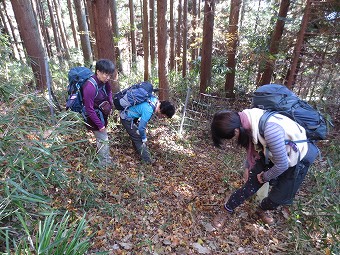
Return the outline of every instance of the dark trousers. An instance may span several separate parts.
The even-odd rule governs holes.
[[[272,210],[276,208],[280,205],[284,205],[291,204],[308,171],[309,167],[314,161],[318,154],[318,148],[314,144],[310,143],[308,145],[308,152],[296,167],[290,167],[273,182],[271,184],[273,185],[268,195],[268,197],[263,199],[260,206],[263,210]],[[263,184],[260,184],[257,179],[257,175],[268,168],[265,164],[265,159],[263,155],[261,155],[261,159],[257,160],[254,166],[250,171],[248,181],[239,189],[232,194],[226,204],[226,207],[232,210],[244,203],[244,201],[253,195],[261,188]]]
[[[143,162],[150,163],[151,161],[151,157],[148,149],[146,145],[142,143],[140,135],[139,135],[137,126],[131,121],[123,119],[121,119],[121,122],[124,127],[128,133],[135,149],[140,156]]]

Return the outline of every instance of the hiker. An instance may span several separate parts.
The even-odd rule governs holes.
[[[170,118],[174,115],[175,111],[175,107],[168,101],[160,101],[156,96],[151,96],[147,101],[131,106],[124,110],[120,111],[120,116],[121,122],[128,133],[135,149],[141,158],[142,162],[149,164],[153,164],[155,161],[151,156],[146,144],[147,140],[146,131],[147,124],[151,118],[155,114],[159,118],[165,117]]]
[[[233,192],[223,207],[222,211],[213,218],[213,225],[218,229],[222,228],[236,208],[258,191],[264,183],[268,182],[272,187],[267,197],[264,198],[258,206],[255,213],[264,223],[270,225],[274,224],[274,220],[268,211],[274,210],[281,205],[288,205],[292,203],[295,196],[305,177],[310,166],[314,161],[318,154],[318,148],[312,143],[307,141],[305,129],[289,118],[280,114],[276,114],[270,117],[266,123],[264,129],[264,136],[262,137],[259,132],[259,123],[260,117],[264,114],[264,110],[256,108],[246,109],[240,112],[224,110],[215,113],[211,125],[211,134],[215,146],[220,147],[225,139],[235,139],[240,147],[245,148],[247,153],[246,168],[244,174],[245,184],[237,190]],[[291,142],[286,145],[284,140],[290,140]],[[269,165],[266,164],[266,154],[269,162]],[[301,141],[296,143],[291,141]]]
[[[114,163],[110,154],[110,149],[108,141],[108,134],[106,129],[108,122],[108,117],[111,113],[113,104],[112,99],[112,88],[109,80],[115,69],[113,62],[107,59],[101,59],[96,62],[95,70],[95,74],[90,77],[83,86],[83,99],[85,111],[86,125],[87,129],[93,131],[96,141],[99,164],[102,168]],[[93,83],[93,82],[97,84],[98,90]]]

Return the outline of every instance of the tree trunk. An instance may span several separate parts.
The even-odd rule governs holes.
[[[111,14],[113,29],[114,38],[115,52],[116,63],[116,67],[119,72],[123,72],[123,70],[121,60],[121,55],[120,50],[118,46],[118,41],[120,36],[118,23],[117,14],[117,7],[116,0],[111,0]]]
[[[274,68],[276,57],[276,55],[279,51],[279,44],[282,36],[285,23],[285,19],[286,19],[290,3],[290,0],[282,0],[280,6],[280,8],[274,31],[272,35],[272,36],[269,49],[269,55],[265,61],[266,61],[265,66],[265,68],[262,74],[261,70],[259,70],[259,76],[260,78],[258,82],[258,86],[270,83]]]
[[[148,81],[149,79],[149,35],[148,12],[148,2],[147,0],[143,0],[143,39],[144,57],[144,81]]]
[[[63,61],[63,56],[60,42],[59,37],[57,30],[57,28],[53,11],[52,5],[50,0],[47,0],[48,7],[50,16],[51,23],[53,31],[53,36],[55,43],[57,51],[56,55],[57,55],[60,65]]]
[[[93,1],[92,4],[93,17],[95,33],[95,37],[98,51],[98,59],[109,59],[116,65],[115,53],[114,38],[112,26],[112,20],[110,10],[110,4],[111,6],[110,0],[103,0],[99,1]],[[118,88],[117,77],[118,73],[116,68],[112,78],[112,83],[115,88]]]
[[[37,12],[39,16],[40,25],[42,32],[44,42],[47,53],[50,59],[53,55],[53,52],[51,48],[51,42],[47,26],[45,24],[46,17],[42,4],[42,2],[37,2]]]
[[[92,2],[94,1],[90,0],[85,0],[85,14],[87,18],[87,21],[89,29],[89,34],[90,42],[92,50],[94,57],[94,59],[98,59],[98,46],[96,42],[95,33],[95,24],[93,11]]]
[[[188,0],[184,0],[183,7],[183,46],[182,65],[182,76],[183,78],[186,77],[187,69],[187,38],[188,34],[187,27],[187,22],[188,4]]]
[[[155,54],[155,42],[156,44],[155,37],[155,0],[150,0],[149,3],[150,15],[149,19],[150,35],[150,50],[151,66],[153,67],[155,64],[156,57]]]
[[[176,42],[176,57],[177,61],[175,61],[176,65],[176,70],[179,71],[180,69],[181,50],[182,44],[181,39],[182,39],[181,35],[182,31],[182,0],[178,0],[178,17],[177,22],[176,37],[177,35]]]
[[[17,22],[20,35],[27,53],[27,59],[29,59],[33,72],[36,82],[36,88],[42,92],[46,87],[46,76],[45,57],[46,57],[41,37],[39,31],[38,25],[35,18],[33,8],[30,2],[26,0],[11,0],[12,5],[14,14]]]
[[[295,81],[297,73],[297,68],[300,57],[302,47],[303,49],[303,44],[305,32],[307,28],[309,17],[310,19],[311,4],[311,0],[307,0],[307,1],[304,13],[301,24],[301,27],[298,36],[294,51],[293,53],[291,66],[289,70],[289,74],[287,78],[285,79],[287,80],[286,85],[289,89],[292,89],[295,83]]]
[[[3,20],[3,27],[5,31],[6,34],[8,35],[14,57],[19,60],[22,60],[21,53],[19,48],[19,44],[16,36],[15,33],[14,27],[10,18],[7,12],[7,8],[6,3],[7,2],[3,1],[3,11],[1,7],[0,10],[1,19]],[[9,28],[7,26],[8,24]],[[7,18],[7,23],[6,21]]]
[[[130,18],[130,33],[131,39],[130,37],[131,42],[131,46],[132,62],[133,66],[136,62],[136,39],[135,24],[134,9],[134,5],[133,0],[129,0]]]
[[[62,21],[61,16],[60,11],[61,13],[60,4],[56,1],[58,0],[53,0],[54,7],[57,19],[59,30],[59,34],[60,34],[63,46],[63,52],[65,56],[65,57],[68,61],[70,59],[68,42],[65,31],[64,26],[63,19]]]
[[[194,0],[192,2],[192,19],[191,23],[192,27],[192,34],[190,42],[191,42],[191,70],[193,67],[193,63],[197,58],[197,49],[196,42],[197,36],[196,32],[197,26],[197,2],[198,1]]]
[[[169,84],[167,79],[166,64],[166,51],[167,33],[166,18],[165,20],[166,14],[167,0],[157,0],[157,27],[158,49],[158,68],[159,88],[160,88],[159,92],[159,96],[160,100],[165,100],[169,98]]]
[[[74,3],[76,12],[78,27],[78,33],[80,34],[80,38],[81,44],[84,60],[85,65],[87,66],[92,65],[93,58],[91,48],[89,37],[89,33],[85,14],[84,8],[82,4],[82,0],[74,0]]]
[[[201,66],[200,79],[200,92],[205,93],[207,88],[210,84],[211,76],[212,52],[213,33],[214,21],[215,4],[214,0],[205,0],[204,13],[203,33],[202,52]]]
[[[175,29],[174,12],[174,0],[170,0],[170,69],[172,72],[175,68]]]
[[[69,13],[71,26],[72,30],[73,39],[75,47],[76,48],[78,49],[79,47],[77,35],[76,27],[74,19],[73,9],[72,5],[71,0],[67,0],[67,4]]]
[[[231,1],[230,13],[229,26],[228,39],[229,37],[227,48],[227,59],[228,57],[227,64],[228,72],[226,76],[225,88],[226,96],[226,97],[233,98],[235,97],[234,90],[235,79],[236,61],[236,56],[238,37],[238,23],[240,8],[242,0],[234,0],[236,1]]]

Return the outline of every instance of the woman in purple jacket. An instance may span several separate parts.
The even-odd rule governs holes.
[[[98,157],[100,167],[105,167],[113,163],[108,142],[108,134],[106,128],[108,121],[108,117],[112,110],[112,88],[109,80],[114,71],[114,64],[109,59],[102,59],[96,62],[95,74],[87,80],[83,87],[84,115],[86,119],[86,125],[87,129],[93,131],[96,138]]]

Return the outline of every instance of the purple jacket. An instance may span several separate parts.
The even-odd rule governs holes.
[[[102,102],[107,101],[113,106],[112,95],[112,88],[110,83],[108,82],[104,84],[100,81],[94,73],[93,77],[97,83],[98,89],[98,93],[96,97],[97,92],[95,87],[89,80],[84,84],[82,88],[83,96],[83,101],[85,109],[87,116],[87,128],[91,130],[98,130],[102,128],[107,125],[107,121],[108,115],[103,115],[105,123],[103,123],[97,115],[95,109],[99,109],[99,106]],[[104,85],[106,90],[107,96],[103,89]]]

